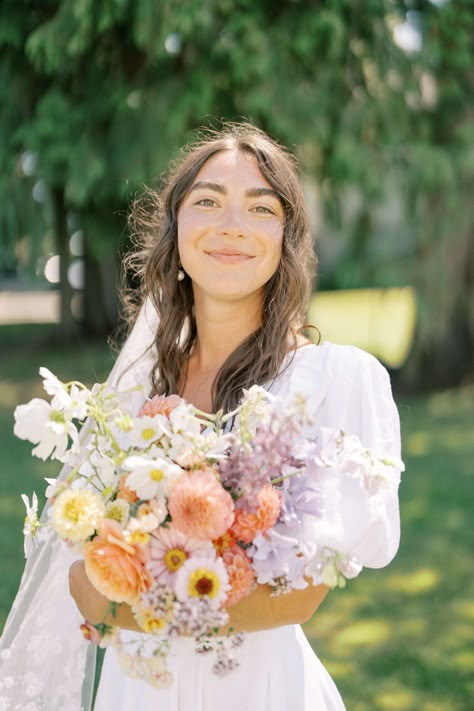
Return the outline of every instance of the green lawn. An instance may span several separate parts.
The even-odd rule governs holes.
[[[472,629],[474,617],[473,535],[470,523],[473,508],[472,465],[474,459],[474,388],[466,388],[460,391],[440,393],[399,403],[404,437],[404,457],[407,467],[401,489],[402,525],[402,544],[397,557],[387,570],[365,572],[344,590],[331,593],[306,629],[314,647],[340,688],[349,711],[393,710],[408,711],[469,711],[474,697]],[[113,360],[104,347],[79,345],[67,351],[45,345],[48,327],[25,328],[2,326],[0,330],[0,445],[3,458],[3,471],[0,480],[0,532],[2,542],[2,585],[0,589],[0,624],[1,628],[20,579],[23,563],[22,536],[21,532],[24,510],[20,493],[43,492],[43,476],[56,476],[57,465],[31,459],[29,444],[15,440],[12,434],[14,405],[43,394],[37,368],[43,364],[65,379],[78,378],[90,383],[103,379]]]

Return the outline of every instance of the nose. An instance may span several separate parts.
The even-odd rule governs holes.
[[[241,210],[237,207],[228,206],[224,211],[223,209],[222,217],[217,231],[219,235],[227,237],[240,238],[244,238],[246,235],[246,231],[242,213]]]

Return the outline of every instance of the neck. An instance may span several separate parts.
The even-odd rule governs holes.
[[[258,296],[249,301],[242,302],[225,302],[203,303],[198,297],[195,301],[195,312],[197,331],[196,344],[193,353],[193,360],[198,369],[202,371],[217,371],[236,348],[261,325],[261,300]]]

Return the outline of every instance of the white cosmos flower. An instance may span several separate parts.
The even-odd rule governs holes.
[[[130,431],[126,434],[126,438],[133,446],[142,448],[143,449],[148,447],[161,438],[166,432],[159,417],[155,417],[143,416],[145,417],[136,418]]]
[[[201,421],[191,412],[190,407],[187,403],[183,402],[170,412],[169,419],[173,432],[185,435],[199,435],[201,428]]]
[[[76,385],[72,385],[69,390],[66,387],[50,370],[42,366],[39,371],[43,379],[43,386],[46,392],[53,397],[51,404],[54,409],[67,412],[66,418],[71,419],[76,418],[80,420],[84,419],[87,415],[87,401],[90,395],[90,391],[85,388],[80,388]]]
[[[183,470],[177,465],[162,458],[148,459],[137,456],[130,456],[123,462],[123,466],[126,470],[131,471],[126,481],[127,487],[136,492],[140,499],[145,500],[159,497],[167,494],[170,486],[183,474]]]
[[[59,394],[65,390],[65,386],[48,368],[44,367],[40,367],[39,372],[40,376],[43,378],[43,386],[45,390],[49,395],[54,396]]]
[[[14,414],[15,419],[14,434],[20,439],[29,441],[37,445],[32,451],[33,455],[44,460],[48,458],[64,461],[68,446],[68,438],[73,439],[73,449],[78,439],[78,432],[76,427],[66,418],[64,413],[54,409],[45,400],[34,398],[28,403],[16,407]]]

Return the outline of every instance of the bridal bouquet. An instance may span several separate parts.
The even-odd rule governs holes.
[[[364,448],[358,438],[340,430],[320,429],[317,439],[307,438],[312,429],[302,397],[278,398],[256,385],[246,391],[239,407],[231,413],[211,415],[202,412],[175,395],[147,398],[137,415],[127,411],[131,393],[100,384],[89,389],[79,382],[63,383],[45,367],[39,370],[51,402],[36,398],[16,408],[14,433],[34,444],[33,456],[56,459],[66,464],[66,474],[47,483],[48,513],[40,522],[36,494],[31,505],[26,495],[25,554],[46,535],[56,535],[84,557],[86,574],[96,589],[110,601],[107,620],[121,602],[130,605],[139,627],[149,635],[124,636],[107,623],[81,625],[85,636],[95,643],[115,645],[127,673],[161,687],[173,682],[166,661],[172,639],[184,634],[195,638],[197,652],[216,652],[215,673],[230,671],[236,664],[234,650],[242,641],[242,635],[217,634],[228,626],[228,610],[253,590],[257,583],[268,584],[275,595],[321,583],[339,587],[362,570],[358,560],[337,546],[342,514],[338,503],[344,486],[356,486],[365,497],[378,497],[398,483],[402,462]]]

